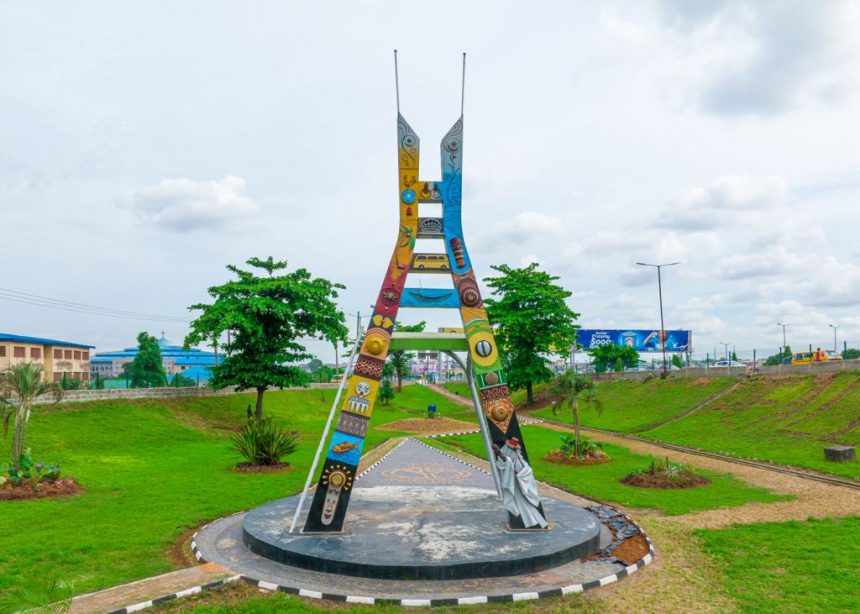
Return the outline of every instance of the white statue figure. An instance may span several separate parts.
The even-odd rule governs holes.
[[[513,437],[506,441],[505,445],[500,449],[494,445],[496,456],[495,462],[499,470],[503,495],[503,502],[505,509],[513,515],[521,518],[525,527],[530,528],[534,527],[547,528],[547,523],[539,508],[541,501],[532,469],[523,456],[519,438]]]

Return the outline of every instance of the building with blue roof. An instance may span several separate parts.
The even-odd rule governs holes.
[[[163,337],[158,342],[162,358],[162,363],[167,374],[183,373],[187,370],[197,367],[210,367],[216,364],[216,357],[215,353],[193,348],[185,349],[181,346],[175,345]],[[122,376],[124,365],[134,360],[138,352],[138,347],[130,347],[122,350],[96,353],[91,359],[90,368],[93,377],[110,378]],[[195,376],[200,373],[195,372]]]
[[[48,381],[59,382],[65,379],[76,379],[88,382],[90,375],[90,351],[95,347],[90,345],[53,339],[4,333],[0,333],[0,371],[22,363],[33,363],[42,366],[44,378]]]

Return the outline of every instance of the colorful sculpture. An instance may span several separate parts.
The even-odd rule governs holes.
[[[353,374],[349,379],[339,418],[304,528],[305,532],[341,531],[355,475],[395,322],[400,307],[421,307],[454,308],[460,311],[483,411],[487,418],[492,443],[500,449],[513,439],[519,447],[511,462],[513,480],[528,464],[528,458],[491,328],[463,236],[461,217],[463,134],[463,115],[456,122],[441,141],[442,182],[424,181],[418,177],[420,140],[398,110],[397,130],[399,152],[400,228],[396,243]],[[416,272],[417,255],[427,262],[430,255],[439,256],[437,273],[450,273],[454,288],[449,290],[406,288],[409,271]],[[506,503],[511,528],[546,528],[546,519],[535,488],[515,499],[530,501],[530,508],[523,513]],[[413,254],[417,238],[444,240],[445,254]],[[442,204],[443,218],[419,217],[421,203]]]

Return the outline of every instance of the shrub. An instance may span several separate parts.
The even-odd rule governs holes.
[[[59,463],[47,464],[43,462],[35,462],[28,449],[19,459],[18,468],[8,463],[0,464],[0,486],[7,481],[17,486],[28,482],[34,490],[40,490],[40,483],[56,481],[60,478],[61,472]]]
[[[258,418],[252,417],[246,422],[241,431],[233,435],[230,440],[234,451],[244,458],[247,463],[256,466],[274,465],[280,463],[284,457],[292,453],[297,449],[298,443],[297,433],[287,430],[270,418]]]
[[[602,451],[603,446],[602,443],[592,441],[585,436],[581,436],[580,445],[580,457],[584,457],[597,454]],[[572,458],[576,456],[576,441],[575,436],[569,435],[565,435],[561,437],[562,443],[561,450],[565,456]]]

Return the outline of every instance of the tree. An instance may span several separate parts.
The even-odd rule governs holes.
[[[734,362],[736,362],[739,360],[735,351],[731,351],[733,352],[730,355],[730,360]]]
[[[576,374],[572,369],[557,375],[550,389],[550,395],[556,399],[552,406],[553,413],[557,415],[561,409],[566,409],[572,412],[575,435],[575,450],[577,458],[581,456],[580,418],[579,413],[580,403],[584,403],[593,407],[599,415],[602,410],[602,403],[596,398],[597,386],[588,376]]]
[[[415,355],[413,353],[402,350],[389,352],[388,359],[388,363],[392,365],[397,381],[397,392],[402,392],[402,381],[404,376],[409,374],[411,362]],[[422,321],[413,325],[405,325],[395,324],[394,330],[400,332],[423,332],[426,326],[426,322]]]
[[[623,360],[620,356],[616,358],[614,366],[614,371],[617,372],[623,372],[624,366],[624,364]]]
[[[781,348],[780,352],[770,356],[766,359],[764,364],[767,366],[775,366],[781,364],[782,360],[787,357],[790,357],[792,354],[790,346],[786,346],[783,348]]]
[[[11,453],[11,461],[14,468],[19,469],[20,459],[27,449],[26,440],[28,424],[34,401],[39,397],[49,394],[54,397],[55,403],[63,398],[63,389],[56,383],[43,382],[41,365],[29,363],[24,363],[12,367],[7,370],[0,381],[0,405],[3,409],[2,413],[4,421],[4,435],[8,433],[9,422],[14,414],[15,420]]]
[[[485,278],[494,298],[488,298],[484,301],[489,317],[495,328],[495,336],[508,371],[508,385],[515,390],[525,388],[527,393],[527,404],[534,404],[533,384],[548,381],[554,376],[547,355],[559,349],[566,351],[575,341],[576,329],[575,320],[580,316],[568,307],[566,301],[572,294],[555,283],[559,278],[539,270],[535,262],[526,267],[515,269],[506,265],[492,266],[502,276]]]
[[[843,359],[847,360],[851,360],[855,359],[860,358],[860,349],[850,348],[846,348],[841,354]]]
[[[132,388],[165,386],[167,381],[159,346],[156,338],[142,331],[137,337],[138,345],[138,352],[132,362],[128,363],[127,372]]]
[[[609,366],[614,364],[620,359],[625,367],[632,367],[637,365],[639,360],[638,352],[631,346],[623,346],[613,343],[607,343],[595,347],[589,350],[588,353],[594,361],[595,371],[600,372],[608,371]]]
[[[333,301],[344,286],[321,278],[314,278],[304,267],[288,273],[275,274],[287,268],[287,262],[252,258],[245,262],[252,270],[244,270],[230,264],[226,268],[239,278],[221,285],[210,287],[208,292],[215,302],[192,305],[189,309],[203,312],[191,324],[191,331],[185,339],[185,347],[219,339],[225,330],[231,331],[228,344],[224,345],[225,358],[214,367],[210,384],[216,389],[234,385],[239,391],[252,389],[257,392],[255,416],[262,419],[264,392],[271,387],[281,388],[306,384],[310,376],[299,364],[313,357],[301,342],[302,338],[315,337],[332,342],[346,340],[345,316]]]
[[[673,354],[671,361],[673,366],[677,367],[679,369],[683,367],[683,362],[681,358],[678,354]]]

